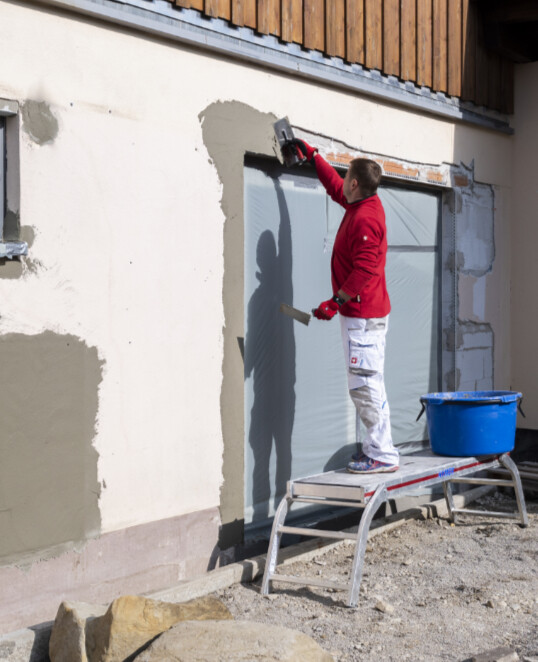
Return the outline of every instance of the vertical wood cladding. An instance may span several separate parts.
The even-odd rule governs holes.
[[[320,51],[328,56],[341,58],[421,86],[507,113],[513,112],[513,62],[487,51],[483,26],[473,0],[171,0],[179,7],[198,10],[205,15],[230,21],[233,25],[250,27],[260,33],[273,35],[285,42],[298,43],[307,49]]]

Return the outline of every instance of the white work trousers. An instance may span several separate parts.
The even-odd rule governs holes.
[[[362,442],[362,452],[372,459],[395,465],[399,465],[399,454],[392,441],[389,407],[384,384],[384,365],[386,334],[388,327],[388,316],[381,318],[351,318],[340,315],[342,338],[348,378],[349,393],[360,418],[366,429],[366,436],[359,440],[359,428],[357,424],[357,443]]]

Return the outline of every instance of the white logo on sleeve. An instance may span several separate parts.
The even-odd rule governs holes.
[[[367,241],[368,237],[369,236],[365,235],[363,237],[363,241]]]

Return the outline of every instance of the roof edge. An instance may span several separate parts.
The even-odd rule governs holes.
[[[349,64],[340,58],[328,57],[317,51],[306,50],[296,44],[279,41],[275,36],[257,34],[250,28],[233,26],[221,19],[206,17],[196,10],[179,8],[164,0],[32,0],[34,5],[53,7],[106,21],[159,37],[165,38],[231,58],[360,94],[419,112],[508,134],[514,133],[507,116],[438,92],[432,92],[429,88],[416,86],[413,82],[404,82],[393,76],[387,76],[376,70],[369,70],[357,64]]]

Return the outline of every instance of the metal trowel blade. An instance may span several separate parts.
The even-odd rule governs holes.
[[[285,314],[302,323],[308,325],[311,319],[311,315],[290,306],[288,304],[282,303],[280,306],[280,311]]]

